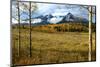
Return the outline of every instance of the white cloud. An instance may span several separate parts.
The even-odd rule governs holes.
[[[12,19],[12,24],[15,24],[19,22],[13,18]]]
[[[56,23],[62,20],[63,19],[58,17],[56,18],[55,16],[53,19],[52,17],[49,21],[49,22],[54,23]]]
[[[34,19],[33,18],[32,23],[39,23],[43,20],[39,19]]]

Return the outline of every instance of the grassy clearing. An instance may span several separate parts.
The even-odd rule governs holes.
[[[32,31],[32,56],[30,59],[29,54],[29,31],[26,29],[21,29],[21,42],[20,57],[18,57],[18,53],[17,49],[18,45],[18,31],[17,29],[13,29],[12,32],[12,44],[13,42],[12,47],[13,51],[11,52],[13,53],[12,58],[13,64],[21,65],[28,64],[36,64],[53,63],[57,63],[70,62],[87,61],[88,61],[88,42],[89,36],[88,38],[88,33],[84,32],[85,33],[81,32],[60,32],[50,33],[42,32]],[[92,54],[92,61],[96,60],[95,51],[95,33],[93,33],[93,37]]]

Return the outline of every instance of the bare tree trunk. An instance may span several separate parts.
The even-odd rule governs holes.
[[[20,11],[19,6],[19,2],[17,1],[18,13],[18,26],[19,30],[18,28],[19,32],[18,36],[19,35],[18,39],[19,37],[18,44],[18,56],[20,56]]]
[[[32,56],[32,52],[31,43],[31,2],[29,2],[29,18],[30,30],[30,58]]]
[[[91,60],[92,54],[92,28],[91,30],[92,22],[92,6],[90,6],[89,9],[89,49],[88,60],[91,61],[92,59]]]

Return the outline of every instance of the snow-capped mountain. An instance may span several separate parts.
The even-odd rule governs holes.
[[[43,24],[57,23],[63,23],[74,22],[78,22],[87,23],[88,21],[86,18],[74,16],[72,13],[69,13],[64,16],[54,16],[51,14],[46,15],[44,16],[42,15],[35,18],[36,19],[41,19],[41,22],[39,23],[38,22],[34,24]]]
[[[86,18],[74,16],[72,13],[68,13],[68,14],[64,16],[61,22],[58,23],[65,23],[72,22],[76,22],[87,23],[88,21]]]
[[[69,13],[66,15],[65,16],[63,19],[63,21],[75,21],[75,18],[73,14]]]
[[[71,22],[76,23],[76,22],[87,23],[89,21],[87,19],[82,17],[78,17],[69,12],[70,13],[65,14],[67,15],[61,16],[54,16],[51,14],[45,15],[41,15],[32,19],[31,18],[31,23],[33,26],[36,25],[43,25],[50,24],[54,24],[67,23]],[[25,25],[27,23],[28,24],[30,22],[25,22]],[[24,24],[23,22],[22,24]]]

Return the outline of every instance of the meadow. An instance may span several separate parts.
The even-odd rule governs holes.
[[[20,56],[18,56],[18,44],[19,40],[18,35],[18,28],[12,28],[12,33],[11,31],[12,37],[12,60],[14,65],[19,65],[36,64],[43,64],[60,63],[65,63],[69,62],[67,63],[74,62],[81,62],[88,61],[88,48],[89,40],[89,36],[88,32],[84,32],[80,31],[82,32],[77,31],[71,32],[73,31],[63,31],[57,32],[59,31],[54,32],[56,31],[50,32],[41,30],[39,32],[36,26],[35,28],[32,28],[31,35],[32,35],[31,38],[32,42],[31,40],[32,46],[32,57],[29,56],[29,49],[30,51],[29,44],[30,44],[29,39],[29,29],[23,28],[20,29],[21,33],[20,31]],[[92,61],[95,61],[96,59],[96,53],[95,36],[95,32],[93,32],[92,37]],[[46,27],[45,29],[47,29]]]

